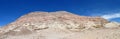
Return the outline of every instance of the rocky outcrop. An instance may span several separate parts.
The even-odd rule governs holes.
[[[71,38],[72,39],[74,38],[75,39],[79,39],[79,37],[80,35],[81,36],[80,32],[81,33],[91,31],[89,32],[93,32],[91,30],[95,31],[93,30],[95,30],[96,35],[97,33],[96,29],[97,30],[100,30],[101,32],[101,29],[105,29],[104,25],[105,25],[110,22],[107,21],[107,20],[100,17],[93,17],[81,16],[73,14],[69,12],[63,11],[59,11],[55,12],[32,12],[28,14],[22,16],[14,22],[11,23],[6,26],[1,28],[0,30],[1,32],[0,37],[1,35],[1,39],[71,39],[69,38],[69,36],[71,37],[73,35],[75,35],[75,32],[77,35],[79,31],[79,34],[78,38],[77,36],[75,36],[77,37],[73,36],[73,38]],[[27,38],[28,37],[30,38]]]
[[[116,28],[120,27],[120,23],[116,22],[112,22],[105,24],[104,27],[109,28]]]

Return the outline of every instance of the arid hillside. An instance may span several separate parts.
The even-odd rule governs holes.
[[[0,28],[0,39],[119,39],[120,37],[120,23],[114,22],[110,22],[103,18],[99,17],[96,16],[96,17],[81,16],[73,14],[69,12],[63,11],[58,11],[54,12],[32,12],[28,14],[22,16],[15,21],[9,24],[4,27]]]

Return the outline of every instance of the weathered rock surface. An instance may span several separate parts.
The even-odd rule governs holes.
[[[115,22],[112,22],[105,24],[104,27],[109,28],[115,28],[120,27],[120,23]]]
[[[26,15],[22,16],[14,22],[11,23],[6,26],[1,28],[0,31],[0,39],[119,39],[120,37],[120,32],[119,27],[115,28],[116,29],[110,28],[106,28],[105,25],[109,23],[107,20],[100,17],[92,17],[80,16],[73,14],[69,12],[63,11],[58,11],[56,12],[32,12]]]

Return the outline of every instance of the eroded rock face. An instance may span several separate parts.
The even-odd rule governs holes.
[[[2,36],[1,38],[4,39],[11,39],[9,38],[14,39],[71,39],[67,37],[69,37],[69,35],[73,34],[71,35],[76,35],[74,34],[78,32],[80,33],[84,31],[90,30],[103,29],[105,24],[109,23],[108,22],[107,20],[100,17],[92,17],[80,16],[73,14],[69,12],[63,11],[59,11],[55,12],[32,12],[23,16],[22,16],[14,22],[13,22],[2,28],[1,29],[1,33],[0,35]],[[79,39],[79,37],[72,37],[75,39]],[[3,34],[5,37],[3,38]],[[27,36],[29,37],[31,38],[27,38]],[[97,32],[96,30],[95,32]]]
[[[33,30],[40,30],[38,29],[42,30],[40,29],[53,28],[62,28],[72,30],[77,29],[78,30],[90,28],[98,28],[96,27],[100,28],[101,27],[108,22],[108,21],[102,18],[98,17],[92,17],[80,16],[73,14],[69,12],[63,11],[60,11],[56,12],[33,12],[29,14],[25,15],[21,17],[15,22],[11,23],[16,26],[16,25],[19,26],[17,25],[21,26],[25,26],[30,29]]]

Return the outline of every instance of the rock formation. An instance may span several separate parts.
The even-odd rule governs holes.
[[[115,29],[108,29],[103,25],[107,25],[105,24],[109,23],[107,20],[100,17],[93,17],[81,16],[73,14],[69,12],[63,11],[59,11],[55,12],[32,12],[23,16],[22,16],[14,22],[11,23],[0,29],[0,39],[106,39],[104,38],[109,39],[114,39],[109,37],[112,37],[108,35],[110,34],[112,35],[117,34],[118,34],[118,37],[116,35],[116,39],[118,39],[119,35],[120,35],[118,28],[117,30]],[[116,30],[114,34],[109,33],[113,31],[115,30]],[[102,36],[103,34],[103,38]],[[108,30],[110,31],[107,31]],[[106,33],[103,33],[104,32]],[[109,34],[106,34],[107,33]],[[104,35],[105,34],[107,35]]]
[[[104,27],[109,28],[115,28],[120,27],[120,23],[115,22],[112,22],[105,24]]]

